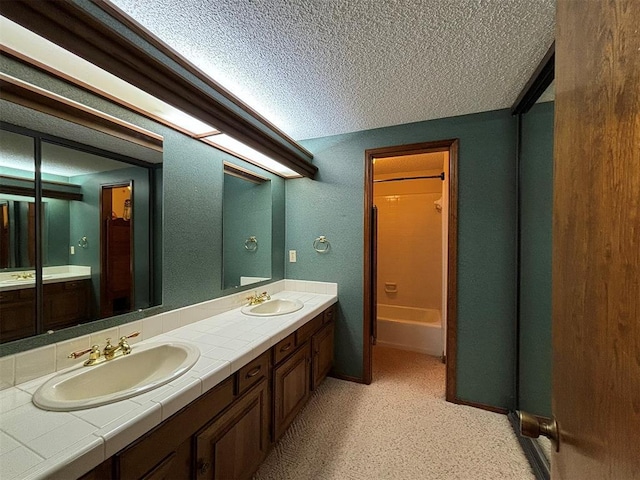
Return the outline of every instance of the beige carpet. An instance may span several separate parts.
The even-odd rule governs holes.
[[[369,386],[328,378],[275,447],[255,475],[254,480],[287,480],[328,479],[343,480],[402,479],[531,479],[535,478],[510,426],[506,416],[444,402],[444,365],[434,357],[381,347],[374,347],[374,382]]]

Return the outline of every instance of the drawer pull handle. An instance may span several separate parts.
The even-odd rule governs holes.
[[[208,462],[202,462],[199,467],[199,473],[202,475],[206,474],[210,467],[210,463]]]
[[[258,375],[261,370],[261,366],[259,365],[250,371],[246,374],[246,378],[251,378],[256,376],[257,375]]]
[[[292,346],[291,341],[284,346],[280,348],[280,352],[285,352],[291,349]]]

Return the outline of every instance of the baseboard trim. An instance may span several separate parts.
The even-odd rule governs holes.
[[[507,415],[509,410],[501,407],[497,407],[476,402],[472,402],[464,400],[458,399],[460,398],[455,397],[452,403],[468,406],[500,414]]]
[[[515,411],[508,412],[508,418],[524,453],[528,460],[537,480],[550,480],[550,466],[548,461],[541,448],[535,440],[531,438],[522,436],[520,432],[519,418]]]
[[[346,375],[340,374],[333,371],[329,373],[329,377],[330,376],[337,379],[356,383],[365,384],[364,380],[362,378]]]

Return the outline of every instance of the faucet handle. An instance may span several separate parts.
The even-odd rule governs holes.
[[[99,355],[100,351],[98,345],[94,345],[90,347],[90,348],[70,353],[67,357],[68,358],[76,359],[83,355],[89,353],[93,354],[98,353]]]
[[[120,342],[124,341],[131,338],[134,338],[140,335],[141,332],[139,330],[128,335],[122,336],[120,338]]]

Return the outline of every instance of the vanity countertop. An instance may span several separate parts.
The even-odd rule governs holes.
[[[180,327],[144,341],[136,345],[170,341],[185,341],[197,346],[201,353],[199,360],[188,372],[166,385],[136,397],[99,407],[69,412],[55,412],[40,410],[32,404],[31,397],[38,387],[58,372],[0,391],[0,476],[3,480],[47,478],[76,478],[90,470],[147,432],[273,346],[337,301],[337,295],[301,292],[285,290],[275,294],[273,298],[296,299],[305,303],[302,309],[290,314],[272,317],[252,317],[242,314],[238,308]]]
[[[46,267],[43,268],[43,283],[46,284],[87,279],[91,279],[91,267],[86,266],[66,265],[68,266]],[[34,288],[35,284],[35,278],[21,279],[14,278],[17,275],[32,272],[28,270],[23,271],[7,272],[0,273],[0,292],[29,288]]]

